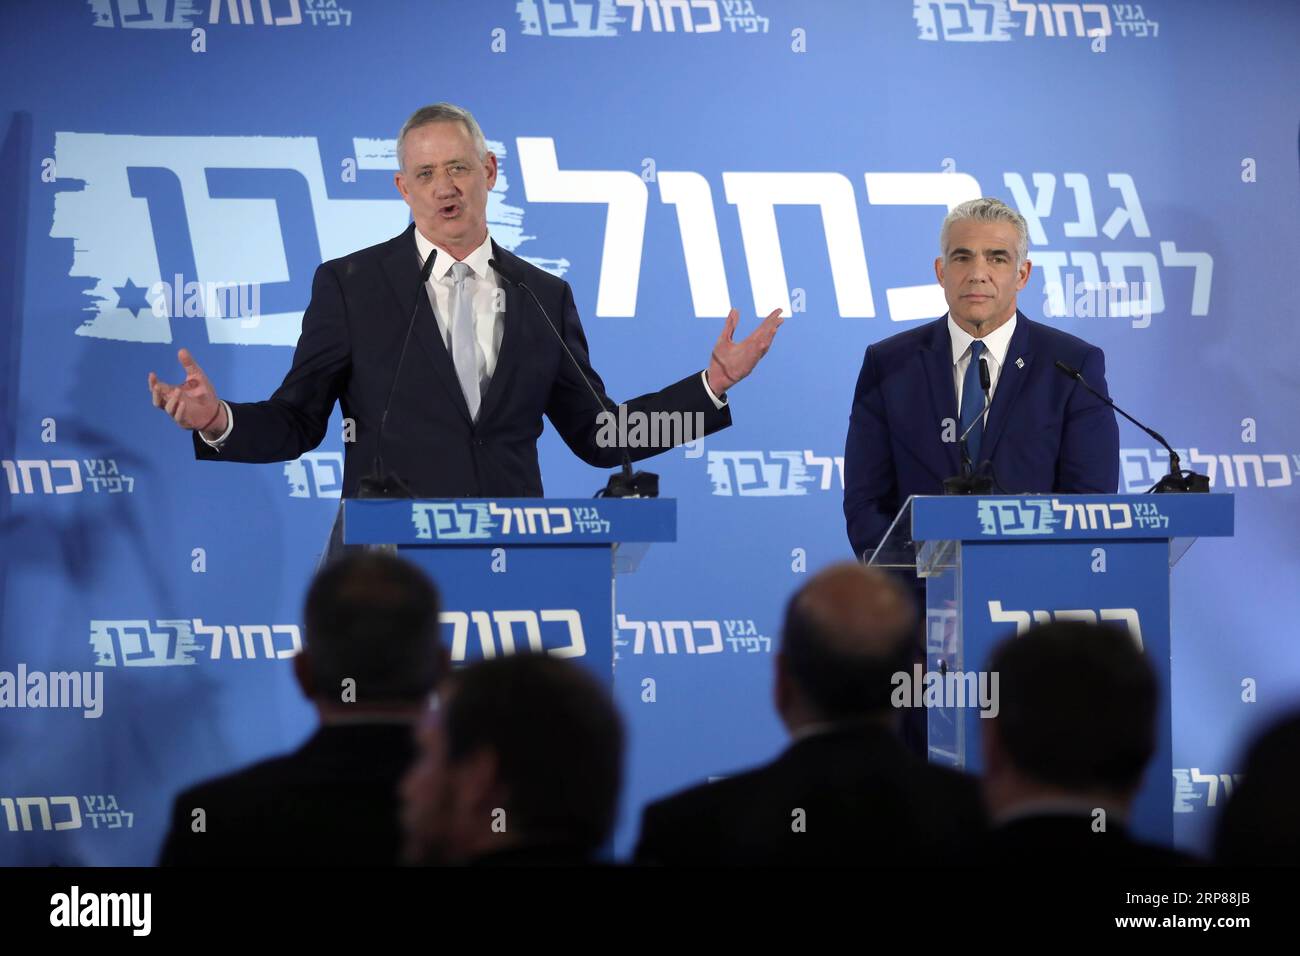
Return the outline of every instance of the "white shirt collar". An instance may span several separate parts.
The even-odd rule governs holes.
[[[999,369],[1004,366],[1010,342],[1017,323],[1017,317],[1014,313],[1009,320],[997,329],[980,339]],[[947,318],[947,324],[950,336],[952,351],[952,361],[955,366],[966,353],[974,337],[961,328],[949,314]]]
[[[420,262],[424,262],[432,250],[437,249],[437,254],[430,277],[438,282],[443,279],[457,260],[442,247],[428,240],[417,227],[414,232]],[[480,245],[462,260],[467,264],[478,278],[489,276],[490,269],[489,262],[493,255],[490,234]]]

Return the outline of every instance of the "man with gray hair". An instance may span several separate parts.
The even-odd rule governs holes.
[[[613,406],[589,360],[587,343],[569,284],[518,257],[491,240],[487,220],[488,197],[498,178],[498,164],[472,114],[443,102],[416,110],[398,134],[396,185],[414,220],[398,237],[319,266],[290,371],[268,402],[224,402],[188,350],[178,352],[187,380],[173,387],[149,373],[151,400],[192,433],[196,457],[206,460],[269,462],[295,459],[321,443],[336,401],[355,429],[346,441],[342,494],[402,497],[526,497],[544,494],[536,450],[546,417],[577,456],[595,467],[613,467],[704,436],[682,428],[657,430],[646,441],[610,436],[600,421]],[[779,309],[743,341],[732,340],[739,314],[732,309],[706,367],[661,390],[629,401],[627,421],[691,421],[707,435],[731,424],[726,391],[750,373],[770,346],[781,321]]]
[[[1025,287],[1032,269],[1024,217],[998,199],[985,197],[960,204],[945,217],[940,233],[940,254],[933,265],[950,310],[938,320],[868,346],[853,400],[846,445],[844,508],[849,540],[858,558],[869,558],[907,496],[977,489],[1000,493],[1115,493],[1119,474],[1118,429],[1112,409],[1054,366],[1060,361],[1079,371],[1089,384],[1106,395],[1105,362],[1102,350],[1069,334],[1030,320],[1017,307],[1017,293]]]

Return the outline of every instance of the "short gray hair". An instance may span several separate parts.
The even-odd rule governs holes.
[[[485,138],[478,123],[469,111],[450,103],[442,102],[422,107],[415,111],[402,126],[396,141],[396,151],[400,169],[404,169],[404,160],[403,151],[405,139],[408,133],[417,128],[440,122],[460,122],[473,140],[480,159],[485,159],[488,152]]]
[[[942,224],[940,236],[940,248],[941,256],[946,256],[947,248],[947,239],[950,227],[955,222],[966,220],[973,220],[985,222],[1008,222],[1015,226],[1018,237],[1016,249],[1016,264],[1018,269],[1028,258],[1028,234],[1026,221],[1020,213],[997,198],[983,197],[964,202],[953,208],[945,218]]]

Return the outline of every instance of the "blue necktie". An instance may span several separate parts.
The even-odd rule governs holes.
[[[454,283],[450,306],[452,317],[451,327],[452,355],[457,377],[465,396],[471,419],[476,420],[481,400],[481,387],[478,369],[476,339],[471,290],[467,286],[466,280],[471,273],[470,267],[462,262],[456,262],[451,267]]]
[[[960,409],[960,433],[967,433],[965,442],[968,458],[973,469],[978,467],[980,460],[980,448],[982,439],[983,423],[973,424],[981,418],[985,404],[984,394],[981,386],[978,366],[984,346],[980,341],[976,340],[970,344],[970,360],[963,381],[962,397]]]

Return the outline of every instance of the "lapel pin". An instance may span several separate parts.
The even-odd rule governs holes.
[[[1023,358],[1016,358],[1015,364],[1018,369],[1023,369],[1024,365],[1024,361]]]

